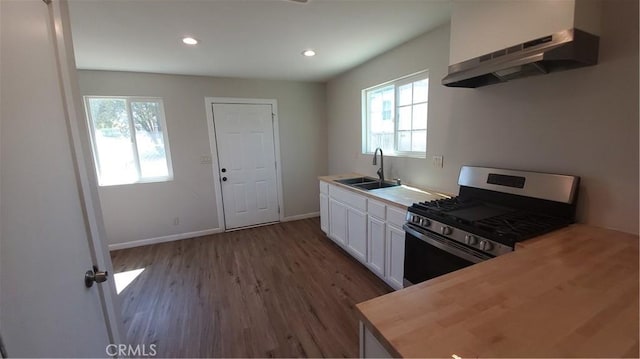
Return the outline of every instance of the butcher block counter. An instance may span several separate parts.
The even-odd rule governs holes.
[[[358,312],[365,328],[371,332],[389,354],[398,357],[617,357],[639,357],[639,241],[638,236],[605,229],[576,224],[533,239],[523,243],[513,252],[357,305]]]

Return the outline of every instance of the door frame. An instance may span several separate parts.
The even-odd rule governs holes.
[[[273,123],[274,148],[276,164],[276,188],[279,211],[278,216],[281,223],[284,218],[284,209],[282,178],[282,169],[280,151],[280,147],[277,100],[273,99],[243,98],[213,97],[205,97],[205,106],[212,163],[212,169],[214,180],[214,192],[216,199],[216,203],[219,227],[224,231],[227,231],[224,216],[224,210],[222,198],[222,194],[220,174],[220,165],[218,155],[213,112],[213,104],[250,104],[271,105],[272,109]]]
[[[114,273],[111,259],[106,241],[106,232],[103,219],[98,192],[97,178],[93,168],[93,156],[85,154],[91,154],[91,147],[87,136],[81,135],[88,132],[87,123],[82,103],[74,54],[69,11],[67,0],[58,0],[50,2],[45,2],[48,7],[55,42],[57,69],[59,78],[64,110],[67,118],[67,127],[78,186],[78,190],[84,219],[91,260],[97,267],[110,273]],[[121,316],[119,299],[116,292],[114,275],[109,280],[97,287],[109,340],[113,344],[125,343],[123,322]]]

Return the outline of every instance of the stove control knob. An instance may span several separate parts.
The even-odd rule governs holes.
[[[419,216],[415,215],[412,218],[412,222],[418,224],[422,223],[421,222],[421,218]]]
[[[452,233],[452,229],[450,227],[446,226],[442,226],[441,229],[441,233],[444,235],[450,235]]]
[[[483,240],[483,241],[480,242],[480,248],[485,251],[489,251],[493,249],[493,246],[491,242]]]
[[[465,243],[469,245],[476,245],[477,243],[477,238],[475,236],[471,235],[466,235],[465,238]]]
[[[428,219],[424,218],[422,218],[421,221],[421,225],[424,227],[428,227],[432,224],[431,223]]]

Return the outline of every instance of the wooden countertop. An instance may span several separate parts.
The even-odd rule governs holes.
[[[487,357],[639,357],[639,236],[583,225],[573,225],[526,242],[516,251],[357,305],[361,319],[391,354],[400,357]]]
[[[405,185],[371,190],[367,191],[358,189],[353,187],[336,182],[336,180],[360,177],[364,177],[364,175],[354,173],[328,176],[322,176],[318,177],[319,180],[356,192],[377,200],[380,200],[389,204],[402,207],[405,209],[417,202],[421,202],[452,197],[450,195],[427,189],[423,189]]]

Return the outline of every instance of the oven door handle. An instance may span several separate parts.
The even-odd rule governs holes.
[[[455,247],[450,244],[445,243],[443,240],[431,238],[430,236],[424,234],[408,225],[404,223],[403,228],[405,232],[425,242],[449,253],[469,261],[473,263],[478,263],[493,258],[491,257],[482,255],[478,253],[473,253],[471,250],[467,250],[457,247],[461,245],[454,244],[457,246]]]

